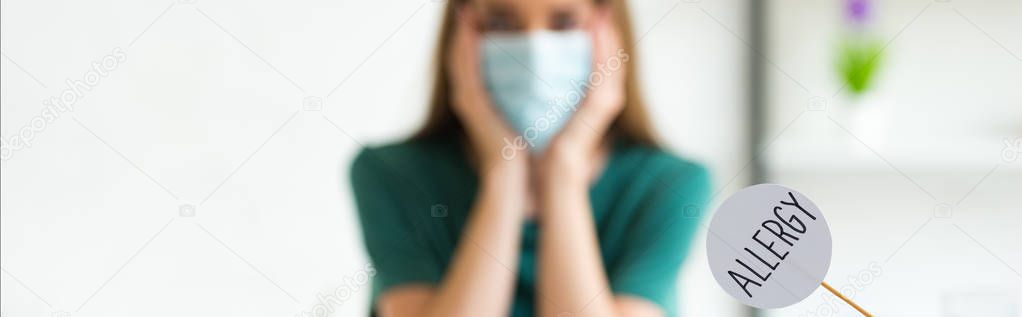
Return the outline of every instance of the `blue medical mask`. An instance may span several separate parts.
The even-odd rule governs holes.
[[[532,149],[532,154],[542,153],[556,134],[560,131],[574,113],[586,92],[586,80],[590,74],[592,62],[592,45],[589,34],[584,31],[538,31],[526,33],[487,33],[481,46],[485,82],[491,98],[508,123]]]

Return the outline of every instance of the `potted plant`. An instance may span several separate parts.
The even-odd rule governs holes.
[[[841,85],[838,114],[836,120],[842,121],[859,138],[871,146],[880,146],[886,143],[890,125],[891,105],[875,89],[876,78],[884,60],[885,43],[878,37],[873,29],[874,4],[869,0],[844,0],[844,21],[836,58],[836,66]]]

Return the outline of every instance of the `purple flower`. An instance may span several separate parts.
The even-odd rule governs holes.
[[[846,7],[847,13],[846,11],[847,16],[853,23],[860,24],[865,22],[869,17],[871,7],[870,0],[847,0]]]

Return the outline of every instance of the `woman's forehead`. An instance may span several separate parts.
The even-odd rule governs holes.
[[[468,0],[484,10],[488,10],[511,11],[507,13],[527,14],[547,12],[553,10],[560,10],[584,8],[595,4],[593,0]]]

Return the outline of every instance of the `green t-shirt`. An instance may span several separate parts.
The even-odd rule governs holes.
[[[467,161],[467,151],[455,137],[438,137],[364,149],[353,162],[350,175],[359,213],[365,245],[376,271],[372,287],[372,304],[384,292],[394,286],[416,283],[438,285],[451,261],[477,193],[478,177]],[[603,264],[613,292],[641,297],[659,305],[670,316],[677,315],[677,279],[680,266],[686,257],[711,191],[708,171],[700,165],[681,159],[656,148],[620,141],[615,143],[605,170],[590,189],[590,199],[596,225]],[[537,236],[545,229],[532,222],[524,223],[523,240],[512,316],[535,316],[535,291],[537,275]]]

